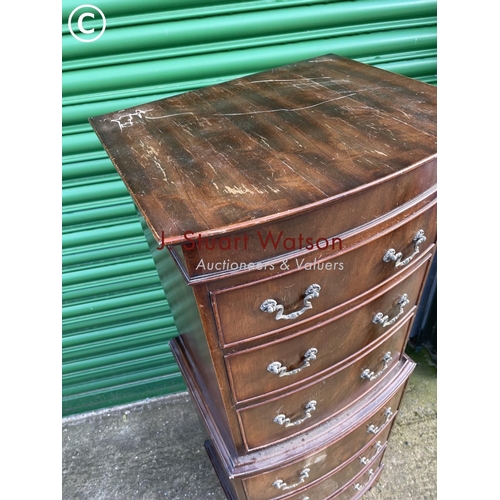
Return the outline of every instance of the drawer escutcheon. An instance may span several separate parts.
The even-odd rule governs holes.
[[[413,254],[406,258],[407,259],[402,260],[402,252],[396,252],[396,250],[391,248],[386,253],[383,258],[383,262],[388,262],[395,261],[395,267],[405,266],[412,260],[414,256],[418,254],[420,250],[419,247],[420,244],[426,241],[426,237],[424,236],[424,232],[421,228],[415,235],[414,239],[413,237],[414,250]]]
[[[288,368],[283,366],[280,362],[275,361],[269,364],[267,368],[268,371],[279,376],[280,377],[284,376],[293,375],[299,372],[303,369],[310,366],[310,362],[316,359],[316,357],[318,350],[315,348],[311,348],[306,351],[303,358],[304,358],[301,366],[291,370],[288,370]]]
[[[289,314],[283,314],[284,306],[280,304],[278,304],[276,300],[272,299],[266,299],[260,306],[260,310],[264,312],[271,313],[277,312],[275,319],[277,320],[282,319],[287,320],[291,320],[296,318],[303,314],[306,310],[312,309],[311,299],[319,297],[319,292],[321,289],[320,285],[316,284],[312,284],[307,288],[305,293],[306,295],[303,300],[304,305],[302,309],[298,311],[293,312]]]
[[[299,477],[299,481],[293,484],[289,485],[282,480],[280,479],[276,480],[273,484],[273,486],[283,491],[294,488],[295,488],[306,481],[305,480],[309,477],[310,468],[304,468],[300,473]]]
[[[293,422],[284,414],[279,414],[272,420],[276,423],[280,425],[285,425],[285,427],[299,425],[312,416],[311,412],[316,410],[316,406],[317,402],[311,399],[304,407],[305,413],[304,417]]]

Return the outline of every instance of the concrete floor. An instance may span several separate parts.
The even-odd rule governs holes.
[[[205,435],[199,422],[194,404],[187,393],[153,399],[129,405],[63,419],[63,449],[62,488],[64,500],[208,500],[226,500],[203,446]],[[362,500],[424,500],[437,498],[436,477],[436,436],[437,432],[436,369],[425,351],[415,352],[409,351],[410,355],[418,364],[412,376],[384,458],[385,467],[378,484],[364,496]]]

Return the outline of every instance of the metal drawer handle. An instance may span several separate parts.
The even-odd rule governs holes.
[[[382,425],[380,426],[376,426],[373,424],[368,425],[367,433],[377,434],[382,430],[383,430],[390,420],[393,414],[390,407],[385,410],[384,414],[386,418]]]
[[[385,315],[381,312],[376,313],[371,321],[375,324],[382,324],[382,327],[385,327],[391,325],[396,322],[399,317],[404,313],[404,307],[410,303],[410,302],[406,293],[401,296],[398,302],[399,310],[398,314],[389,320],[389,316]]]
[[[264,312],[271,313],[277,312],[275,320],[283,319],[286,320],[291,320],[296,318],[302,314],[309,309],[312,309],[311,299],[319,297],[319,292],[321,289],[320,285],[316,284],[312,284],[312,285],[308,287],[305,293],[306,295],[303,300],[304,305],[302,309],[298,311],[293,312],[287,315],[283,314],[284,306],[280,304],[278,304],[276,300],[272,299],[266,299],[260,306],[260,310]]]
[[[306,404],[304,408],[305,412],[305,416],[304,417],[293,422],[284,414],[280,414],[275,417],[273,421],[280,425],[285,425],[285,427],[299,425],[312,416],[311,412],[316,410],[316,406],[317,402],[312,400]]]
[[[380,451],[383,447],[383,446],[380,441],[377,441],[376,445],[375,446],[375,452],[372,456],[371,458],[364,457],[364,456],[360,458],[360,463],[364,465],[367,465],[373,461],[377,456]]]
[[[309,468],[305,468],[300,472],[299,481],[293,484],[289,485],[282,480],[280,479],[276,480],[273,484],[273,486],[283,491],[291,489],[296,487],[305,482],[305,481],[309,476],[310,469]]]
[[[270,364],[267,368],[268,371],[281,377],[295,374],[299,372],[303,369],[310,366],[310,362],[316,359],[316,355],[318,351],[316,348],[311,348],[305,352],[303,361],[301,366],[292,370],[288,370],[288,368],[283,366],[280,362],[275,361]]]
[[[392,359],[391,352],[389,351],[383,356],[382,361],[384,364],[383,368],[377,373],[376,374],[372,371],[369,370],[371,369],[366,369],[362,372],[361,377],[362,379],[366,379],[370,381],[372,381],[379,377],[387,368],[389,364]]]
[[[362,490],[366,485],[362,485],[358,483],[357,482],[354,486],[354,490],[355,489],[358,491]],[[370,469],[368,473],[368,481],[371,479],[374,474],[374,473],[373,469]]]
[[[388,262],[395,261],[395,267],[407,265],[420,250],[419,247],[420,244],[426,241],[426,237],[424,236],[424,232],[421,228],[415,235],[414,239],[413,237],[414,250],[413,254],[406,258],[407,259],[402,260],[402,252],[396,253],[396,250],[391,248],[387,251],[383,258],[383,262]]]

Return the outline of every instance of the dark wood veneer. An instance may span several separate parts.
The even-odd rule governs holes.
[[[184,232],[190,230],[206,236],[223,233],[230,227],[250,228],[270,219],[280,219],[283,213],[299,212],[386,177],[436,154],[435,88],[353,61],[330,55],[268,71],[223,84],[90,119],[91,123],[159,242],[163,231],[165,244],[182,243]]]
[[[327,55],[185,94],[89,119],[136,203],[151,252],[180,334],[170,345],[208,432],[207,450],[227,497],[233,500],[358,499],[372,486],[381,472],[383,449],[372,463],[361,467],[358,453],[373,448],[376,439],[368,430],[375,428],[385,444],[414,364],[403,353],[436,244],[436,91],[434,87],[334,55]],[[268,298],[283,304],[285,316],[304,307],[304,291],[312,284],[321,285],[319,296],[311,299],[312,307],[293,319],[279,320],[259,307]],[[293,370],[301,366],[304,353],[314,346],[318,351],[317,359],[296,374],[280,378],[266,369],[273,360]],[[317,408],[300,425],[285,427],[272,420],[283,413],[293,422],[304,417],[303,406],[313,400]],[[361,378],[364,368],[378,373],[388,350],[393,358],[372,382]],[[390,248],[409,258],[400,266],[382,259]],[[398,317],[385,328],[372,322],[376,312]],[[415,253],[414,235],[424,229],[426,239]],[[400,316],[397,302],[404,292],[410,297]],[[187,236],[200,236],[203,241],[189,249]],[[306,467],[312,469],[306,481],[294,481]],[[286,479],[291,488],[278,489],[273,482]]]

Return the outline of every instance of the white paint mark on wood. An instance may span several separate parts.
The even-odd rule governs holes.
[[[134,124],[134,117],[136,116],[140,118],[143,118],[147,112],[152,110],[152,108],[146,110],[138,109],[133,112],[124,115],[120,115],[117,119],[113,119],[110,121],[118,123],[121,132],[125,128],[132,127]]]
[[[239,186],[234,186],[232,187],[228,186],[224,186],[224,188],[223,192],[227,194],[254,194],[253,192],[244,185]]]

